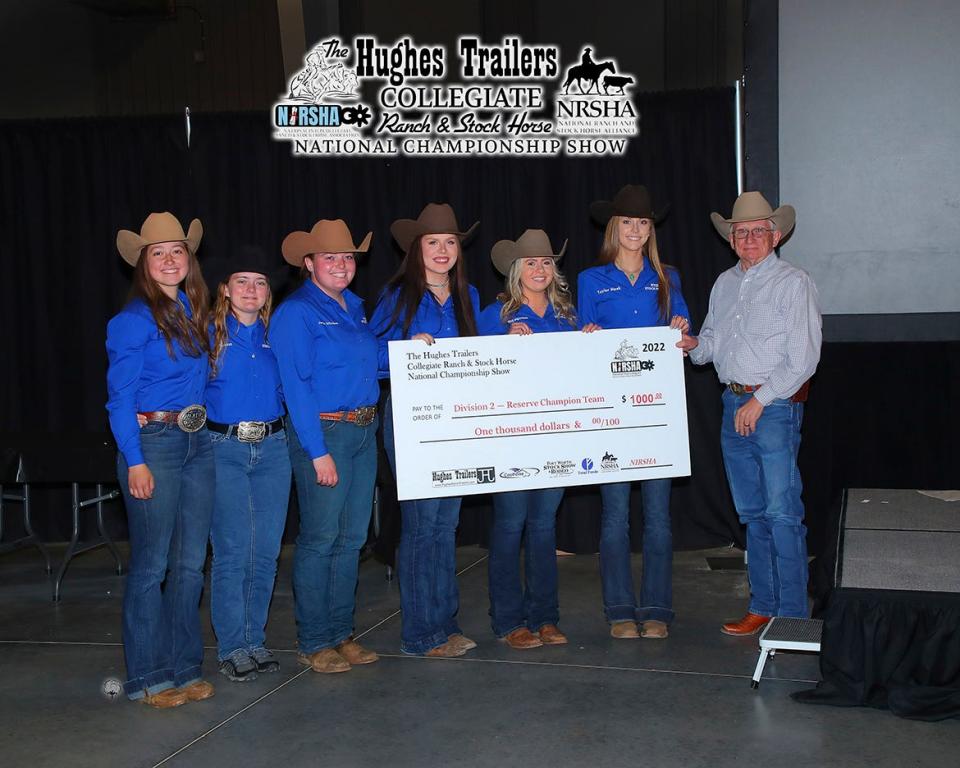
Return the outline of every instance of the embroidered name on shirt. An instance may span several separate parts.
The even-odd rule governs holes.
[[[339,325],[339,321],[328,321],[320,320],[319,319],[318,324],[326,326],[335,326]]]
[[[614,287],[602,288],[597,290],[597,295],[602,295],[609,292],[618,292],[622,290],[622,286],[616,286]]]

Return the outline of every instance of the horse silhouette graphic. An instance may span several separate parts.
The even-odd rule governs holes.
[[[562,87],[564,94],[568,94],[570,85],[576,83],[581,94],[589,94],[595,89],[597,94],[601,94],[600,85],[600,77],[605,72],[610,72],[613,76],[616,71],[615,64],[611,61],[593,62],[590,48],[585,48],[581,53],[581,62],[568,68],[566,77]],[[588,85],[585,89],[584,85],[585,81]]]
[[[620,346],[614,355],[614,359],[619,361],[626,360],[632,360],[639,359],[639,352],[637,348],[629,343],[627,340],[623,340]]]
[[[292,78],[289,85],[288,99],[319,104],[324,98],[347,99],[356,97],[359,86],[355,70],[345,67],[342,62],[327,63],[322,51],[323,43],[315,46],[305,57],[305,67]]]

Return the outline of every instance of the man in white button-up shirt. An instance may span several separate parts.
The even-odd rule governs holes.
[[[711,221],[739,257],[739,263],[721,274],[712,288],[708,313],[698,338],[684,334],[678,344],[696,365],[713,362],[725,389],[721,444],[728,481],[739,518],[746,527],[751,597],[747,615],[738,621],[723,624],[722,632],[733,635],[753,635],[775,616],[806,617],[807,553],[800,477],[797,462],[806,385],[819,360],[822,335],[817,290],[808,274],[776,256],[774,249],[793,229],[796,211],[789,205],[774,210],[759,192],[747,192],[738,197],[729,220],[714,212]]]

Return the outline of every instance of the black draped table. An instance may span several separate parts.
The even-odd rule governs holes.
[[[792,694],[796,700],[809,703],[887,708],[898,715],[912,719],[937,720],[960,716],[960,501],[951,500],[957,493],[923,492],[911,489],[849,489],[843,503],[832,591],[825,598],[820,662],[822,679],[816,689]]]

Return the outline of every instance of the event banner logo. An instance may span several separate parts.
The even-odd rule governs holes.
[[[374,37],[358,36],[347,44],[336,37],[319,43],[306,53],[303,68],[290,79],[288,91],[273,107],[274,139],[290,142],[293,154],[309,156],[484,155],[596,156],[624,154],[630,139],[638,135],[639,115],[631,97],[632,76],[619,72],[615,59],[597,56],[592,47],[582,47],[578,58],[564,63],[558,46],[525,44],[519,37],[505,37],[500,44],[487,44],[472,36],[459,37],[455,52],[438,45],[418,45],[407,36],[392,45],[381,45]]]

